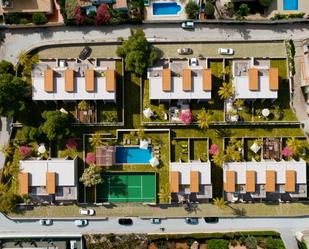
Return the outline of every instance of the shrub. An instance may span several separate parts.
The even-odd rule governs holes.
[[[21,14],[17,13],[7,13],[9,14],[5,14],[4,19],[6,24],[19,24],[22,17]]]
[[[250,10],[250,9],[247,4],[241,4],[237,10],[235,11],[235,15],[237,20],[244,20],[247,15],[249,14]]]
[[[0,63],[0,74],[2,74],[6,73],[14,75],[15,74],[14,69],[14,67],[12,63],[5,60],[1,60]]]
[[[265,8],[269,7],[273,0],[258,0],[259,4]]]
[[[108,9],[109,9],[109,8],[107,4],[101,4],[97,9],[96,15],[95,18],[95,25],[106,24],[109,22],[111,16]]]
[[[66,148],[71,149],[76,149],[77,145],[77,143],[76,138],[72,137],[68,139],[66,144]]]
[[[212,16],[214,15],[215,9],[212,3],[208,2],[206,2],[205,7],[205,12],[206,16]]]
[[[34,13],[32,16],[32,22],[37,25],[40,25],[48,23],[46,22],[48,21],[46,16],[44,15],[46,14],[40,13]]]
[[[82,12],[81,8],[77,6],[76,8],[75,6],[74,13],[74,17],[76,21],[76,24],[79,25],[84,24],[86,20],[86,17]]]
[[[191,239],[187,239],[186,242],[186,244],[190,247],[194,242],[196,240],[189,238]]]
[[[196,19],[196,18],[198,14],[200,9],[198,4],[194,1],[190,0],[186,5],[185,7],[185,11],[189,19]]]
[[[208,245],[207,249],[228,249],[228,242],[226,240],[220,239],[210,239],[210,241],[209,239],[207,243]]]
[[[212,144],[209,150],[209,154],[212,155],[217,154],[219,151],[218,146],[216,144]]]
[[[272,237],[268,237],[266,240],[265,245],[265,249],[285,249],[285,247],[281,239],[273,239]]]
[[[20,155],[24,158],[30,155],[31,152],[31,148],[27,146],[20,146],[18,150]]]
[[[192,115],[191,110],[186,110],[188,111],[182,111],[179,117],[180,120],[186,125],[190,124],[190,123],[192,119]]]
[[[247,236],[249,237],[246,237],[245,241],[245,245],[247,249],[257,249],[257,242],[256,238],[252,236]]]
[[[28,24],[29,22],[27,18],[21,18],[19,23],[22,24]]]
[[[85,160],[87,164],[94,164],[95,162],[95,154],[91,152],[88,152],[86,156]]]
[[[235,239],[234,239],[230,241],[231,246],[236,247],[238,245],[238,241]]]
[[[300,241],[302,242],[298,242],[298,245],[299,249],[307,249],[308,248],[306,242],[304,241]]]

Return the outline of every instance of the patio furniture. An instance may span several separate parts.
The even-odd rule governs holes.
[[[127,139],[127,145],[130,145],[131,143],[130,139]]]
[[[255,143],[254,142],[250,148],[250,150],[254,152],[255,153],[257,153],[260,149],[261,147],[257,144]]]
[[[135,144],[139,144],[139,138],[136,138],[135,140]]]

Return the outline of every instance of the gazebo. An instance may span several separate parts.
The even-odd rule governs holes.
[[[99,166],[112,166],[115,162],[115,146],[98,146],[100,147],[96,147],[96,165]]]

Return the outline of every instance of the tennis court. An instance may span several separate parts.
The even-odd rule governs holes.
[[[133,173],[112,173],[102,174],[103,183],[96,186],[96,202],[135,202],[156,203],[156,177],[155,173]]]

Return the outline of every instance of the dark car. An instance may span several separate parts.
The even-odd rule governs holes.
[[[120,218],[118,221],[119,224],[122,225],[132,225],[133,223],[132,219],[128,218]]]
[[[218,223],[219,219],[218,217],[204,217],[205,222],[208,223]]]
[[[185,220],[187,224],[195,225],[198,224],[198,218],[186,218]]]
[[[92,49],[90,47],[86,46],[85,46],[79,55],[79,59],[82,60],[83,60],[87,59],[90,55],[92,51]]]

